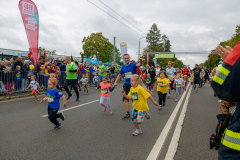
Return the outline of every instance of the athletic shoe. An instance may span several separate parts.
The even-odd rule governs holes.
[[[103,112],[105,112],[107,108],[107,105],[106,105],[103,110]]]
[[[168,97],[167,95],[167,99],[170,99],[170,93]]]
[[[141,129],[137,129],[135,130],[137,131],[133,132],[133,136],[136,136],[142,133],[142,130]]]
[[[72,97],[72,94],[68,95],[67,101],[68,100]]]
[[[198,90],[196,90],[196,93],[198,93]]]
[[[60,112],[59,115],[62,120],[63,122],[65,118],[62,112]]]
[[[176,102],[179,100],[175,99],[175,103]]]
[[[111,115],[112,114],[112,110],[109,110],[109,114]]]
[[[56,125],[53,129],[54,130],[56,130],[60,128],[61,127],[61,123],[58,124],[60,125]]]
[[[165,106],[165,103],[163,103],[162,106]]]
[[[206,83],[203,83],[203,87],[205,84]]]
[[[146,114],[145,117],[149,120],[150,119],[150,115],[146,110]]]
[[[159,109],[161,112],[162,108],[162,105],[159,105]]]
[[[130,118],[130,114],[126,113],[127,114],[123,117],[122,118],[122,119],[126,119]]]
[[[195,90],[196,88],[197,87],[192,88]]]
[[[77,97],[76,102],[79,101],[79,97]]]
[[[37,98],[33,101],[38,101],[40,99],[38,98]]]
[[[208,86],[211,87],[211,86],[212,85]]]

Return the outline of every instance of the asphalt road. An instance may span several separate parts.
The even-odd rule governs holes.
[[[90,160],[110,160],[115,159],[119,160],[128,159],[133,160],[146,159],[150,156],[156,156],[157,159],[165,159],[171,142],[175,131],[179,121],[179,117],[185,103],[187,108],[182,127],[179,133],[180,138],[175,145],[177,151],[173,155],[175,160],[188,160],[217,159],[217,151],[209,149],[209,137],[213,132],[217,123],[216,116],[220,111],[220,109],[217,97],[213,97],[213,92],[208,84],[199,90],[198,94],[189,87],[188,91],[184,91],[181,105],[179,104],[179,109],[176,113],[176,117],[172,117],[173,123],[169,125],[170,118],[176,107],[179,102],[174,102],[175,93],[171,90],[171,99],[167,99],[166,105],[161,112],[148,99],[149,112],[152,115],[150,120],[145,119],[141,126],[143,134],[136,136],[131,136],[135,129],[132,123],[131,119],[123,120],[121,118],[125,113],[124,107],[122,101],[122,97],[120,92],[123,84],[119,83],[115,89],[111,94],[111,101],[113,114],[109,116],[108,111],[104,113],[103,108],[99,103],[100,96],[100,92],[94,88],[90,89],[89,93],[80,93],[80,102],[75,102],[76,97],[74,92],[72,98],[67,103],[69,110],[64,110],[65,120],[62,124],[62,128],[58,130],[53,130],[54,126],[45,115],[47,114],[47,103],[40,105],[39,101],[35,103],[33,97],[4,102],[0,102],[0,159],[3,160],[9,159],[24,160],[32,159],[37,160],[49,159],[53,160],[57,159]],[[153,98],[158,102],[158,98],[155,86]],[[160,146],[157,140],[163,141],[161,150],[155,149]],[[166,132],[166,136],[161,136],[164,132]],[[188,92],[190,97],[187,98]],[[130,103],[130,110],[132,108]],[[169,131],[165,128],[169,128]]]

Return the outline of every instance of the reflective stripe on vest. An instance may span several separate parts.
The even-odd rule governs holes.
[[[240,151],[240,133],[238,132],[234,132],[230,130],[226,129],[225,130],[224,135],[221,141],[222,144],[227,147],[232,149]]]
[[[218,69],[218,70],[215,76],[213,77],[213,81],[217,82],[218,83],[221,85],[222,85],[224,81],[227,77],[229,75],[230,71],[222,66]]]

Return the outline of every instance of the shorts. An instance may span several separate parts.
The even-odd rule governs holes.
[[[116,78],[115,73],[111,73],[110,78],[113,79],[111,78]]]
[[[194,85],[194,82],[191,82],[191,85]]]
[[[139,111],[133,108],[132,113],[132,120],[133,124],[137,124],[136,123],[140,124],[144,121],[143,120],[144,111]]]
[[[32,90],[32,94],[33,94],[38,91],[36,90]]]
[[[200,84],[200,78],[194,78],[194,84]]]
[[[75,87],[77,84],[77,79],[66,79],[64,83],[66,87],[67,86],[72,85],[70,86]]]
[[[104,77],[100,75],[99,74],[98,79],[102,81],[102,77]]]
[[[131,86],[132,85],[127,85],[125,84],[123,85],[123,89],[126,93],[127,96],[130,90]],[[129,99],[128,99],[123,96],[123,102],[125,98],[129,103]]]
[[[209,77],[204,77],[205,81],[208,80],[209,82]]]

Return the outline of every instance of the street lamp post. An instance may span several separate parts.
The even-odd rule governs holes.
[[[84,53],[80,52],[82,60],[82,64],[84,60]]]
[[[145,37],[141,37],[143,38],[139,38],[139,43],[138,56],[138,60],[140,57],[140,39],[147,38]]]

